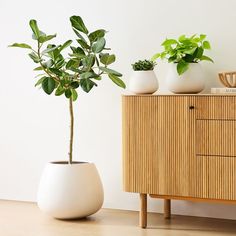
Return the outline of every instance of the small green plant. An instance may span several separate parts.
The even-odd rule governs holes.
[[[157,63],[151,60],[140,60],[138,61],[133,64],[132,65],[134,71],[144,71],[153,70],[156,64]]]
[[[60,96],[64,94],[69,101],[70,119],[70,136],[69,159],[69,163],[72,163],[73,144],[74,124],[73,102],[77,100],[78,95],[77,90],[80,86],[83,91],[88,93],[93,88],[97,86],[97,82],[101,80],[103,75],[107,75],[115,84],[125,89],[125,83],[120,78],[122,74],[108,67],[116,60],[115,55],[107,52],[111,48],[106,48],[105,31],[104,29],[99,29],[92,32],[89,32],[82,19],[80,16],[71,16],[70,19],[71,25],[74,32],[77,36],[77,46],[71,46],[73,40],[69,40],[59,45],[51,44],[44,44],[56,37],[57,34],[47,35],[39,29],[36,20],[30,20],[29,24],[33,34],[32,38],[36,41],[36,48],[24,43],[15,43],[9,46],[12,47],[17,47],[26,49],[30,51],[29,56],[38,66],[33,70],[40,71],[40,74],[35,77],[39,79],[34,86],[40,86],[46,94],[51,95],[54,91],[56,96]],[[61,53],[70,46],[71,53],[65,56]]]
[[[160,57],[162,59],[167,59],[169,63],[177,63],[177,71],[180,76],[182,74],[189,69],[189,63],[197,63],[200,61],[204,61],[202,60],[213,62],[213,60],[209,57],[205,55],[204,56],[204,51],[207,50],[211,49],[210,43],[206,39],[206,35],[202,34],[198,35],[195,34],[190,37],[186,37],[185,35],[179,36],[178,40],[174,39],[167,39],[161,44],[164,48],[163,52],[155,54],[152,58],[153,62],[154,61]]]

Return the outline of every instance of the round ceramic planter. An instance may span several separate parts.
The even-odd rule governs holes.
[[[158,87],[158,81],[156,76],[153,70],[148,70],[150,71],[133,71],[133,73],[129,81],[129,90],[132,92],[136,94],[151,94],[157,91]]]
[[[53,162],[47,164],[43,172],[39,186],[37,199],[38,205],[41,210],[54,218],[63,219],[67,219],[82,218],[95,213],[102,207],[104,197],[103,196],[103,188],[96,166],[92,163],[79,163],[67,164],[67,162]]]
[[[189,65],[189,69],[181,75],[178,75],[177,70],[177,64],[173,63],[172,63],[170,64],[169,65],[169,69],[166,80],[167,86],[170,91],[174,93],[180,94],[187,93],[197,93],[201,92],[204,88],[205,87],[205,83],[204,74],[201,65],[198,63],[190,63]]]

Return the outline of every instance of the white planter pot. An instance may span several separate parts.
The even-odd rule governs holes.
[[[53,163],[48,163],[42,175],[41,180],[39,186],[37,200],[39,208],[44,212],[53,217],[60,219],[67,219],[80,218],[91,215],[96,212],[102,207],[103,201],[103,189],[102,185],[96,166],[92,163],[80,163],[68,164],[65,162],[55,162]]]
[[[158,81],[156,76],[153,70],[148,70],[150,71],[133,71],[133,73],[129,81],[129,90],[132,92],[136,94],[151,94],[157,91],[158,87]]]
[[[204,74],[201,65],[198,63],[191,63],[189,64],[189,68],[186,72],[179,76],[177,72],[177,64],[175,64],[171,63],[170,65],[166,80],[167,86],[170,91],[174,93],[197,93],[201,92],[204,88],[205,87],[205,83]]]

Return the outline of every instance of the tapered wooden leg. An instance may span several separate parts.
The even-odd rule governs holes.
[[[145,228],[146,228],[147,224],[147,194],[142,194],[141,192],[140,197],[140,208],[139,219],[139,223],[140,227]]]
[[[164,199],[164,218],[166,219],[170,219],[171,217],[171,200],[169,199]]]

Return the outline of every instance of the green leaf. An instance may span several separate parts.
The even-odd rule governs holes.
[[[207,41],[203,41],[203,48],[206,49],[211,49],[210,43]]]
[[[196,51],[197,47],[192,47],[194,48],[187,49],[183,51],[183,53],[192,55],[195,51]]]
[[[164,59],[168,53],[164,51],[164,52],[161,53],[160,56],[161,59]]]
[[[71,90],[70,89],[66,89],[65,92],[65,94],[66,98],[70,98],[72,94]]]
[[[182,41],[186,40],[186,36],[184,35],[182,35],[178,38],[179,42],[184,42]]]
[[[122,75],[122,74],[112,69],[111,69],[104,67],[99,67],[100,71],[101,69],[102,71],[108,73],[106,74],[111,74],[121,77]]]
[[[157,60],[161,55],[160,53],[157,53],[153,55],[151,59],[153,61]]]
[[[178,44],[177,40],[173,39],[166,39],[162,44],[162,46],[169,46],[173,44]]]
[[[66,48],[67,47],[71,45],[72,41],[73,40],[69,40],[67,41],[63,44],[63,45],[59,47],[59,52],[60,52]]]
[[[168,58],[168,63],[175,62],[177,58],[176,56],[173,56]]]
[[[85,38],[80,34],[80,32],[75,29],[73,29],[73,30],[78,37],[85,42],[86,42]]]
[[[97,42],[92,45],[92,50],[94,53],[98,53],[102,51],[104,49],[106,42],[104,38],[100,38],[96,41]]]
[[[54,80],[54,79],[51,78],[51,77],[46,77],[43,81],[42,83],[42,87],[46,94],[47,93],[49,95],[54,91],[56,84]]]
[[[53,68],[49,68],[49,70],[53,73],[58,76],[62,76],[62,71],[58,70],[60,69]]]
[[[202,57],[204,50],[202,47],[198,47],[195,53],[194,54],[196,53],[196,55],[193,55],[198,59],[200,59]]]
[[[93,65],[94,65],[95,61],[95,56],[93,54],[89,54],[89,55],[83,58],[82,63],[85,68],[86,66],[86,70],[90,70]]]
[[[64,94],[65,90],[61,85],[59,85],[55,92],[56,97],[57,96],[61,96],[60,95]]]
[[[70,21],[72,25],[72,27],[73,27],[78,30],[86,34],[88,34],[88,30],[84,24],[84,23],[81,17],[79,16],[74,16],[76,15],[70,17]]]
[[[41,66],[34,68],[34,72],[35,71],[43,70],[43,67]]]
[[[24,48],[31,49],[33,48],[29,45],[24,43],[15,43],[11,45],[8,46],[11,47],[15,47]]]
[[[78,97],[78,93],[77,92],[75,89],[71,89],[72,95],[72,100],[75,101],[76,101]]]
[[[71,59],[67,62],[66,67],[66,69],[78,68],[80,62],[76,60],[72,59]]]
[[[190,38],[190,40],[193,40],[196,36],[196,34],[193,34]]]
[[[194,37],[192,40],[192,42],[198,43],[202,40],[198,37]]]
[[[98,30],[97,30],[89,34],[88,37],[90,41],[90,42],[94,42],[98,40],[100,38],[104,37],[104,36],[106,32],[104,29],[100,29]]]
[[[60,45],[56,46],[50,47],[42,51],[42,54],[44,54],[52,52],[60,47]]]
[[[80,78],[83,79],[85,79],[94,78],[98,76],[96,73],[92,72],[86,72],[81,74],[80,73]]]
[[[49,59],[48,61],[42,63],[44,67],[49,68],[53,65],[53,60]]]
[[[74,47],[72,46],[70,47],[73,52],[73,53],[78,54],[84,56],[85,54],[84,50],[80,47]]]
[[[43,43],[52,39],[56,37],[56,34],[52,35],[47,35],[49,36],[41,35],[39,36],[38,41],[41,43]]]
[[[92,78],[96,80],[101,80],[103,78],[101,76],[97,76],[97,77]]]
[[[90,47],[86,42],[81,39],[77,39],[76,41],[80,44],[82,48],[86,49],[90,49]]]
[[[58,57],[55,62],[54,66],[56,67],[54,68],[61,69],[66,63],[63,57],[61,56],[62,57]]]
[[[125,83],[118,77],[112,74],[108,74],[109,77],[114,83],[120,87],[124,88],[125,90],[126,86]]]
[[[116,58],[114,54],[110,55],[107,53],[106,54],[102,54],[102,56],[100,58],[100,62],[105,65],[108,65],[113,63],[116,59]]]
[[[97,86],[97,84],[91,80],[89,79],[81,79],[80,82],[81,87],[83,90],[84,91],[88,93],[94,86]]]
[[[39,63],[41,61],[37,54],[33,52],[32,52],[28,54],[31,59],[36,63]]]
[[[177,71],[179,75],[180,75],[187,71],[189,67],[189,63],[186,62],[182,60],[177,64]]]
[[[200,41],[203,41],[206,37],[206,35],[202,34],[200,34]]]
[[[70,86],[74,89],[78,88],[79,86],[79,81],[74,81],[72,82],[71,82]]]
[[[40,78],[35,85],[35,87],[41,85],[45,78],[48,78],[44,76],[45,77]]]
[[[30,26],[36,39],[38,40],[41,34],[37,24],[37,21],[33,19],[31,19],[29,23]]]
[[[209,61],[213,63],[215,62],[209,57],[204,55],[199,59],[202,61],[204,60]]]

